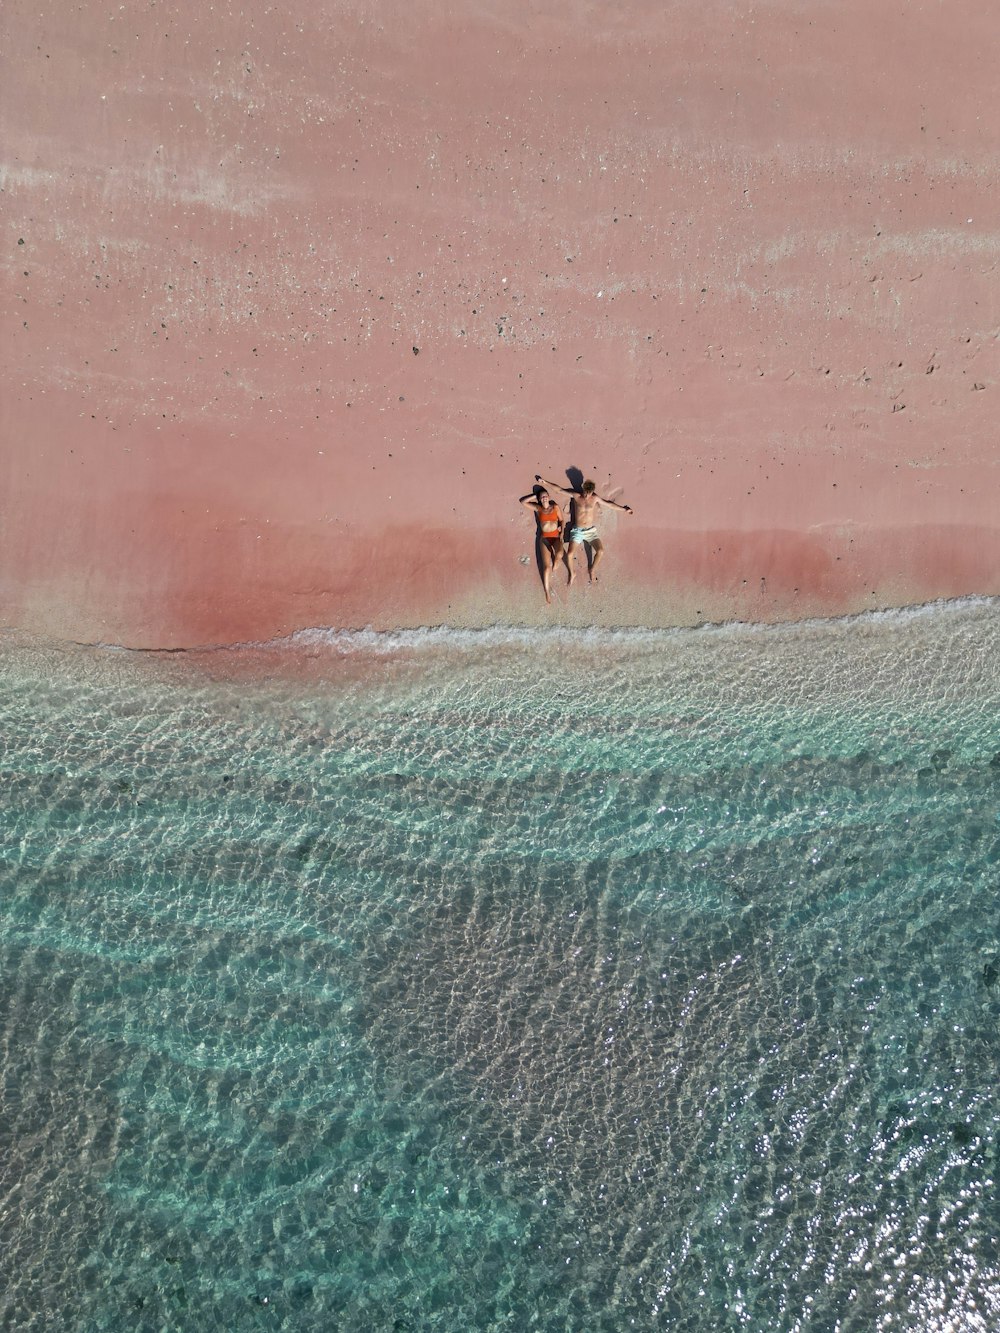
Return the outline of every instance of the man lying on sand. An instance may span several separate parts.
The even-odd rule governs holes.
[[[551,573],[563,550],[563,539],[564,519],[558,505],[553,501],[543,486],[539,486],[530,494],[520,498],[520,504],[536,513],[538,548],[546,602],[551,604]]]
[[[588,570],[590,581],[595,582],[595,572],[604,550],[602,540],[597,536],[596,525],[597,511],[600,505],[606,505],[623,511],[631,515],[633,511],[631,507],[597,495],[595,483],[591,480],[584,480],[579,490],[565,487],[546,481],[536,473],[536,481],[571,496],[571,528],[564,554],[568,575],[568,584],[572,584],[575,574],[573,563],[576,548],[581,544],[585,546],[588,558]]]

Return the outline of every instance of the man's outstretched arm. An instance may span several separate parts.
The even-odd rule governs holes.
[[[596,497],[601,504],[607,505],[631,514],[635,513],[630,506],[626,504],[621,504],[615,501],[598,495]]]
[[[547,486],[552,489],[558,490],[565,494],[574,496],[580,494],[577,490],[563,486],[558,483],[549,481],[536,473],[535,481]]]

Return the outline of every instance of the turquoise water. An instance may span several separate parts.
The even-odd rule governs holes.
[[[670,633],[302,635],[293,646],[307,666],[290,681],[282,653],[261,654],[251,679],[226,684],[232,655],[192,662],[108,652],[5,651],[0,657],[0,1327],[22,1330],[991,1330],[1000,1325],[1000,1098],[1000,605],[982,602],[778,629],[720,628]]]

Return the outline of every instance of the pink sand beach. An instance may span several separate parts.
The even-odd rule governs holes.
[[[996,187],[1000,126],[995,61],[1000,15],[983,4],[651,3],[315,3],[300,11],[264,6],[14,4],[4,10],[4,389],[0,413],[0,624],[46,637],[156,648],[266,640],[309,626],[672,624],[832,615],[1000,590],[996,405],[1000,379]],[[547,609],[535,565],[533,520],[516,503],[538,473],[562,478],[575,468],[636,513],[607,515],[601,584],[557,589]]]

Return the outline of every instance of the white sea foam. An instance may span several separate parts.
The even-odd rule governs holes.
[[[976,595],[894,608],[866,611],[847,616],[768,623],[741,621],[705,622],[696,626],[665,627],[633,626],[601,627],[534,626],[503,624],[474,628],[443,624],[385,630],[328,626],[307,627],[273,639],[203,643],[171,648],[141,648],[112,641],[71,641],[70,647],[108,654],[180,658],[211,653],[327,651],[334,656],[440,652],[475,653],[525,649],[638,650],[749,639],[775,643],[793,643],[804,635],[837,637],[866,631],[892,631],[915,627],[950,629],[969,625],[1000,626],[1000,597]],[[60,644],[34,638],[11,626],[0,627],[0,642],[13,647],[58,648]]]
[[[336,653],[392,654],[425,650],[470,651],[537,648],[540,642],[553,647],[608,648],[644,648],[690,640],[695,636],[764,636],[780,639],[806,632],[903,627],[936,619],[951,623],[1000,613],[1000,597],[972,596],[905,607],[868,611],[846,617],[818,618],[772,624],[737,621],[709,623],[694,627],[656,628],[637,626],[583,628],[555,626],[531,627],[499,624],[481,628],[461,628],[445,625],[389,630],[312,627],[260,643],[230,646],[272,650],[329,649]]]

